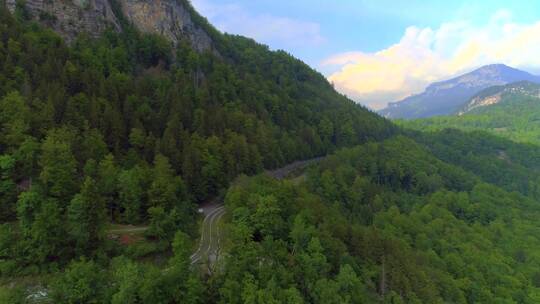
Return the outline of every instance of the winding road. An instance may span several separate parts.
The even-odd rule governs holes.
[[[204,262],[203,258],[207,258],[211,265],[217,259],[220,249],[220,243],[221,231],[219,225],[221,219],[225,213],[225,206],[220,202],[212,202],[201,208],[205,217],[202,224],[201,232],[201,236],[198,249],[191,255],[191,263],[192,265],[197,263]]]
[[[201,232],[201,236],[198,248],[191,256],[191,265],[208,262],[211,266],[218,259],[221,249],[222,242],[221,241],[222,233],[220,225],[220,222],[226,212],[225,207],[221,201],[217,199],[201,206],[202,213],[205,217],[202,223]],[[274,170],[265,172],[265,174],[277,179],[284,179],[294,171],[307,166],[312,163],[319,162],[322,158],[316,158],[310,160],[294,162],[284,167]]]

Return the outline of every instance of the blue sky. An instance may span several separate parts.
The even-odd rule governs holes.
[[[423,90],[430,82],[448,78],[486,64],[500,62],[534,72],[540,71],[540,39],[540,1],[398,1],[380,0],[376,1],[352,0],[191,0],[196,9],[221,31],[248,36],[275,49],[283,49],[304,61],[324,74],[335,83],[337,88],[354,99],[373,108],[383,108],[387,102],[394,101]]]

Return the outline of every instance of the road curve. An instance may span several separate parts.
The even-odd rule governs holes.
[[[225,213],[225,206],[220,202],[213,202],[201,207],[201,208],[205,217],[202,224],[201,231],[201,236],[197,250],[191,255],[191,264],[195,264],[200,262],[204,262],[203,258],[208,258],[211,262],[215,260],[219,251],[219,222]]]
[[[208,262],[212,265],[218,258],[221,248],[221,232],[219,224],[226,211],[222,201],[218,200],[215,200],[201,206],[201,210],[205,217],[202,223],[201,232],[201,236],[197,250],[191,255],[191,265]],[[277,179],[284,179],[292,172],[298,169],[303,168],[313,163],[320,161],[323,158],[317,158],[309,160],[303,161],[298,161],[278,169],[264,172],[266,174]]]

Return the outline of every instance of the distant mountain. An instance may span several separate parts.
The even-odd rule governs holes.
[[[435,116],[453,114],[459,111],[465,103],[481,91],[489,87],[498,86],[521,81],[526,81],[540,83],[540,77],[502,64],[495,64],[485,66],[464,75],[449,80],[431,84],[423,93],[409,97],[399,102],[390,103],[388,107],[378,112],[387,118],[396,119],[400,118],[407,119],[423,118]]]
[[[485,107],[514,100],[517,97],[527,97],[540,98],[540,84],[535,83],[528,81],[522,81],[518,82],[512,83],[506,85],[498,86],[494,86],[486,89],[477,94],[459,110],[458,115],[462,115],[478,109],[486,109]]]
[[[519,142],[540,145],[540,84],[524,81],[500,86],[495,86],[485,89],[474,96],[458,111],[457,115],[433,117],[429,118],[404,121],[399,122],[404,126],[425,131],[436,131],[448,128],[466,130],[464,131],[482,130]]]

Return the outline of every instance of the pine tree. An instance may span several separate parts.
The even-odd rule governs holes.
[[[180,204],[182,199],[183,198],[178,196],[183,194],[184,186],[180,177],[175,177],[174,172],[169,162],[168,158],[162,155],[157,155],[154,161],[153,176],[153,181],[149,190],[148,195],[150,205],[154,207],[161,207],[167,210],[171,210]]]
[[[68,214],[68,223],[70,234],[77,246],[79,252],[85,254],[99,247],[104,239],[105,235],[106,213],[105,202],[93,178],[87,177],[82,186],[80,193],[75,196],[69,205]]]
[[[16,149],[25,139],[30,127],[29,122],[29,117],[30,111],[23,98],[17,91],[9,94],[0,100],[0,149],[2,146],[6,149]]]
[[[118,179],[119,203],[120,206],[123,210],[122,218],[124,223],[134,224],[138,224],[142,219],[141,215],[144,191],[142,187],[142,179],[139,167],[136,167],[129,170],[124,170],[119,174]]]
[[[108,154],[99,164],[98,168],[98,172],[97,187],[99,189],[100,195],[104,200],[111,221],[115,220],[115,213],[118,213],[119,206],[117,198],[118,177],[119,171],[115,163],[114,157],[112,154]]]
[[[64,141],[60,141],[56,136],[48,136],[42,145],[42,154],[40,159],[40,163],[42,170],[39,177],[40,180],[45,187],[47,193],[56,198],[64,205],[68,203],[77,190],[77,168],[75,159],[72,153],[70,145]]]
[[[8,155],[0,155],[0,222],[4,222],[15,219],[15,213],[17,192],[16,185],[13,179],[13,177],[15,166],[15,159]]]

